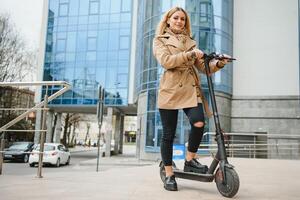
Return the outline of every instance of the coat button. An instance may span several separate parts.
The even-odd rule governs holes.
[[[181,82],[179,85],[179,87],[182,87],[183,86]]]

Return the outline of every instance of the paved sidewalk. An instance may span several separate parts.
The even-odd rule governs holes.
[[[201,199],[205,200],[228,199],[221,196],[217,190],[215,183],[205,183],[181,179],[177,179],[179,190],[178,192],[170,192],[164,190],[159,175],[158,162],[151,165],[144,165],[125,168],[114,168],[109,170],[97,172],[77,172],[79,171],[61,172],[44,174],[44,178],[40,179],[29,176],[12,176],[6,175],[0,176],[0,200],[41,200],[55,199],[72,200],[90,200],[94,199],[111,200],[158,200],[162,199],[183,200],[197,200]],[[273,160],[255,159],[229,158],[229,162],[235,165],[237,171],[240,177],[240,188],[238,194],[232,199],[251,200],[284,200],[300,200],[300,174],[299,172],[300,160]],[[212,158],[201,158],[201,162],[208,164]],[[120,160],[112,157],[109,162],[120,162]],[[183,162],[176,162],[179,167],[183,165]],[[133,158],[127,158],[133,162]],[[102,163],[105,164],[104,159]]]

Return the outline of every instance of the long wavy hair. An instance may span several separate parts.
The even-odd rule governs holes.
[[[155,35],[157,36],[158,35],[164,34],[166,28],[169,27],[169,24],[167,24],[168,19],[176,12],[178,11],[182,11],[185,15],[186,16],[185,27],[186,32],[191,38],[192,34],[191,31],[191,27],[190,18],[186,11],[183,8],[179,7],[174,7],[172,8],[164,14],[156,29]]]

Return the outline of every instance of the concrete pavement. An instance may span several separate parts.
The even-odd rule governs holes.
[[[56,172],[44,174],[44,178],[40,179],[36,178],[31,175],[23,176],[4,175],[0,176],[0,200],[15,200],[19,199],[30,200],[50,200],[59,198],[65,200],[89,200],[94,199],[111,200],[148,200],[165,199],[180,200],[187,199],[191,200],[196,199],[214,200],[219,199],[228,199],[221,196],[217,190],[215,183],[205,183],[181,179],[177,179],[179,190],[178,192],[173,192],[165,191],[159,176],[159,172],[158,163],[138,161],[132,156],[128,157],[124,156],[101,159],[100,164],[104,165],[108,163],[133,163],[126,167],[114,168],[107,170],[98,172],[92,171],[84,171]],[[235,166],[240,178],[240,188],[238,194],[232,199],[251,200],[283,200],[300,200],[300,160],[273,160],[257,159],[229,158],[229,162]],[[200,158],[200,161],[205,164],[210,164],[211,158]],[[183,166],[183,161],[176,161],[179,167]],[[89,160],[90,164],[95,163],[95,160]]]

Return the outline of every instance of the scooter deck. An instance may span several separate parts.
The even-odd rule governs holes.
[[[214,175],[212,174],[204,174],[189,172],[185,172],[181,170],[177,169],[174,169],[173,171],[176,178],[180,178],[192,180],[204,182],[212,182],[214,179]]]

